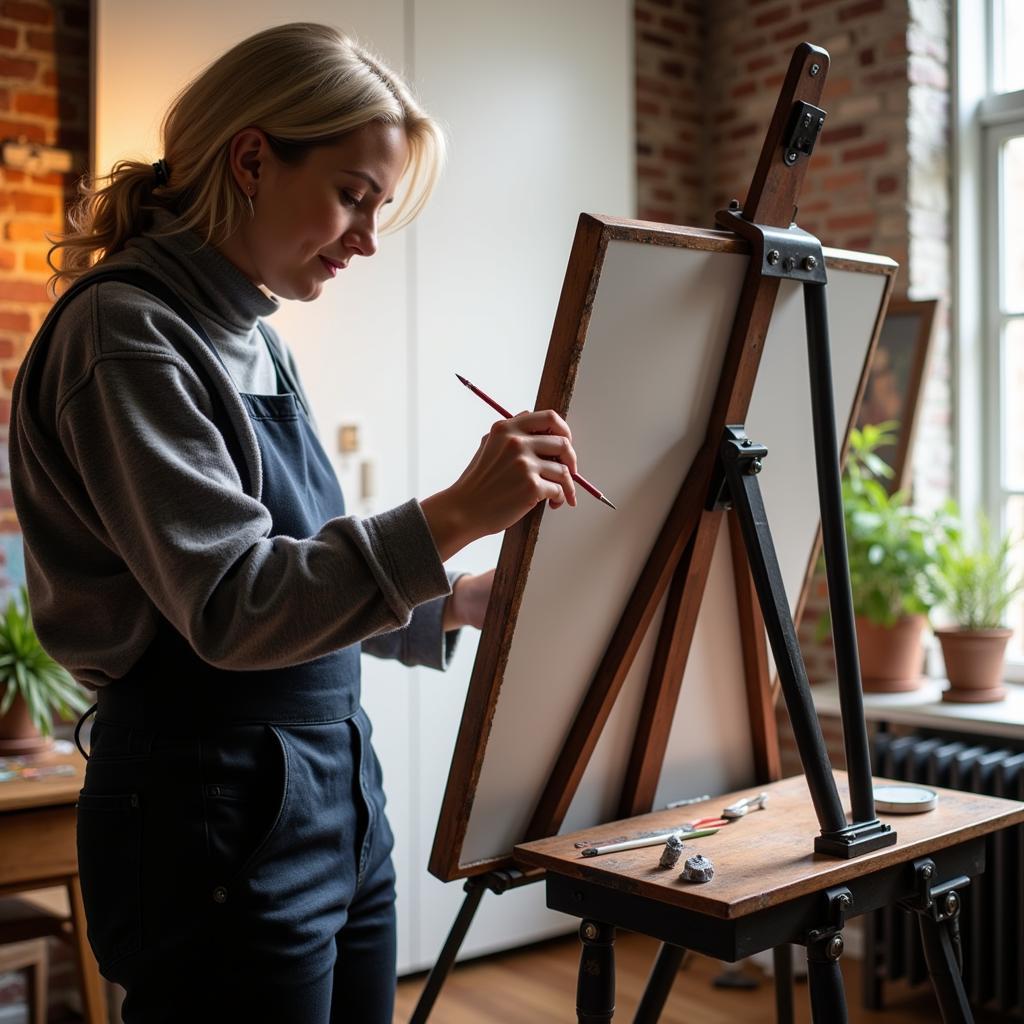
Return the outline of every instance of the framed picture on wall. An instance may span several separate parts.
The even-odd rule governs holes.
[[[897,300],[890,303],[872,359],[868,378],[856,423],[857,427],[889,421],[896,421],[897,444],[878,449],[878,454],[893,468],[894,474],[888,484],[890,491],[901,489],[910,483],[910,459],[921,392],[933,330],[938,299],[917,301]]]

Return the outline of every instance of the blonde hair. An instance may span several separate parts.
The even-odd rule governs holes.
[[[445,142],[440,127],[419,107],[405,83],[382,62],[339,30],[315,23],[293,23],[270,28],[245,39],[212,63],[178,94],[163,119],[161,131],[169,181],[159,185],[153,164],[121,159],[98,183],[82,179],[78,199],[69,211],[70,230],[55,241],[47,258],[54,271],[51,284],[72,282],[100,260],[123,249],[128,239],[150,228],[154,209],[171,209],[180,216],[175,230],[194,230],[209,244],[218,244],[233,234],[248,213],[248,204],[229,170],[229,144],[235,133],[249,126],[263,130],[277,158],[298,164],[312,147],[330,143],[372,121],[404,128],[410,152],[403,176],[405,187],[384,227],[391,231],[408,223],[421,211],[437,180],[444,162]],[[62,266],[53,257],[63,250]]]

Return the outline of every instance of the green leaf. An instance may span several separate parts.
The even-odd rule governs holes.
[[[864,458],[864,465],[875,477],[892,478],[895,474],[894,470],[880,457],[872,453],[865,453]]]
[[[939,595],[939,600],[959,626],[970,629],[997,628],[1002,625],[1008,607],[1024,589],[1024,581],[1013,565],[1013,538],[1008,534],[997,539],[985,514],[978,514],[978,541],[970,544],[952,503],[942,511],[946,521],[946,542],[936,546],[934,591]]]
[[[0,680],[7,682],[0,704],[0,716],[7,713],[19,692],[24,696],[31,720],[44,735],[52,734],[53,714],[67,715],[73,711],[84,711],[90,703],[83,691],[70,674],[49,656],[38,639],[31,618],[27,591],[23,586],[20,591],[20,601],[11,596],[0,615]]]
[[[23,691],[28,707],[30,717],[35,725],[44,736],[52,734],[52,724],[50,712],[50,707],[35,678],[26,676]]]

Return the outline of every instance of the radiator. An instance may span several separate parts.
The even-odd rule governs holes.
[[[990,835],[986,841],[986,871],[962,892],[961,928],[966,992],[974,1007],[1000,1011],[1014,1018],[1024,1017],[1024,825]],[[921,731],[911,736],[880,732],[872,737],[872,771],[877,776],[1024,801],[1024,744],[992,737],[956,736]],[[865,917],[864,1005],[870,1009],[881,1009],[884,980],[904,979],[914,984],[928,979],[916,921],[910,912],[891,906]]]

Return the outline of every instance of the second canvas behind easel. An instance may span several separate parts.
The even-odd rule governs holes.
[[[478,651],[430,865],[444,881],[508,865],[512,846],[523,839],[563,744],[645,562],[704,438],[748,261],[746,244],[727,233],[582,216],[547,358],[537,407],[558,407],[570,424],[581,471],[619,506],[614,512],[580,491],[578,508],[533,514],[506,534],[489,613]],[[755,777],[740,631],[728,531],[721,529],[685,672],[654,804],[751,785]],[[819,525],[802,295],[796,283],[782,282],[746,422],[748,436],[769,449],[760,481],[791,607],[798,611],[816,545]],[[845,436],[896,269],[888,259],[826,250],[837,428]],[[659,607],[583,773],[561,832],[614,820],[662,613]]]

